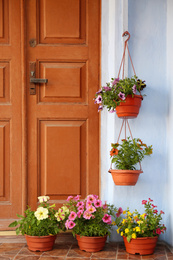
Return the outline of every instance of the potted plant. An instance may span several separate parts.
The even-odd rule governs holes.
[[[81,200],[79,195],[75,196],[77,197],[69,196],[67,199],[67,203],[65,204],[69,209],[69,214],[66,219],[65,226],[67,230],[71,230],[73,235],[77,237],[79,248],[82,250],[89,252],[96,252],[102,250],[105,244],[107,237],[110,233],[110,231],[113,225],[112,222],[112,217],[115,218],[119,216],[116,208],[112,205],[103,202],[99,199],[97,195],[89,195],[83,200]]]
[[[130,137],[127,137],[127,139],[122,139],[122,143],[120,145],[119,143],[111,144],[112,148],[110,152],[110,155],[112,159],[111,162],[116,164],[115,165],[116,169],[110,169],[109,172],[111,172],[113,180],[116,185],[135,185],[138,179],[139,175],[139,174],[143,172],[140,166],[140,170],[137,170],[136,167],[137,163],[141,164],[140,163],[145,156],[152,154],[152,145],[148,146],[142,142],[139,138],[130,139]]]
[[[103,106],[107,108],[109,112],[116,112],[119,118],[134,118],[138,115],[141,104],[143,97],[140,92],[146,87],[145,81],[140,80],[136,75],[132,76],[134,77],[121,79],[117,78],[113,78],[112,77],[111,82],[106,83],[106,86],[102,86],[100,90],[96,93],[95,98],[95,103],[99,105],[98,110],[99,111],[103,109]]]
[[[39,205],[36,211],[32,211],[30,207],[29,206],[25,212],[25,216],[20,215],[16,214],[20,219],[20,220],[12,222],[9,226],[10,227],[16,227],[16,234],[18,235],[20,234],[25,235],[26,241],[27,239],[28,248],[32,251],[47,251],[52,249],[56,238],[56,235],[59,233],[61,225],[62,225],[61,221],[65,218],[67,213],[66,208],[62,209],[59,209],[59,211],[55,210],[55,204],[51,205],[48,203],[49,197],[50,196],[39,196],[38,199],[40,204]],[[61,219],[60,216],[60,210],[61,212]]]
[[[161,224],[162,217],[163,211],[158,212],[157,207],[157,206],[153,204],[153,199],[152,201],[149,197],[148,201],[143,199],[142,204],[144,205],[145,211],[143,214],[138,213],[137,209],[135,211],[131,213],[128,207],[126,211],[123,211],[123,214],[125,214],[124,218],[121,219],[117,224],[118,227],[117,232],[118,233],[123,237],[127,253],[135,254],[138,253],[138,254],[143,255],[153,254],[158,238],[160,234],[165,232],[166,228],[164,224]]]

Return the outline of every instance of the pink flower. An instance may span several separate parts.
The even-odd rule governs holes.
[[[69,220],[71,221],[75,220],[75,219],[77,216],[77,214],[73,211],[72,211],[69,216]]]
[[[149,201],[152,202],[153,200],[149,198]]]
[[[68,196],[67,201],[71,201],[69,200],[73,199],[73,196]]]
[[[80,218],[83,212],[84,211],[79,210],[77,213],[77,217]]]
[[[103,209],[107,209],[108,205],[107,207],[106,200],[104,206],[103,204]]]
[[[123,100],[127,99],[126,98],[124,93],[120,92],[118,95],[119,98]]]
[[[89,212],[87,211],[85,211],[83,215],[84,218],[86,219],[90,219],[92,216],[93,215]]]
[[[158,207],[153,204],[150,205],[154,208],[156,207]]]
[[[87,209],[88,212],[93,213],[97,210],[96,209],[95,207],[91,205],[91,207],[90,205]]]
[[[102,96],[100,95],[99,94],[95,100],[95,103],[98,104],[102,103]]]
[[[80,200],[80,195],[78,195],[74,197],[75,202],[76,201]]]
[[[165,214],[161,209],[160,214]]]
[[[77,209],[79,210],[77,211],[82,211],[83,214],[84,208],[83,206],[79,206]]]
[[[120,207],[118,210],[118,212],[116,214],[117,218],[118,217],[123,213],[123,209]]]
[[[116,85],[119,81],[119,78],[115,78],[113,82],[112,81],[112,85]]]
[[[147,200],[142,200],[142,204],[146,204],[147,202]]]
[[[160,235],[161,234],[161,230],[162,229],[158,228],[156,229],[156,233]]]
[[[94,206],[97,208],[101,207],[102,205],[102,201],[98,199],[94,202]]]
[[[94,196],[97,201],[99,197],[97,196],[99,195],[94,195]]]
[[[74,229],[72,228],[76,225],[73,221],[69,221],[68,224],[68,228],[70,229]]]
[[[78,207],[83,206],[84,206],[84,202],[83,201],[79,201],[81,202],[78,202],[76,206]]]
[[[91,206],[92,206],[92,202],[86,202],[86,209]]]
[[[136,85],[133,85],[132,90],[135,95],[137,91]]]
[[[102,219],[104,223],[110,224],[111,222],[111,216],[107,214],[106,213]]]
[[[109,113],[115,113],[116,111],[116,109],[111,109],[113,110],[109,110]]]
[[[94,202],[96,201],[96,197],[95,199],[94,195],[88,195],[87,198],[87,202],[95,203]]]
[[[158,210],[153,210],[153,213],[156,214],[158,213]]]
[[[65,226],[68,231],[68,226],[69,220],[66,220],[65,225]]]

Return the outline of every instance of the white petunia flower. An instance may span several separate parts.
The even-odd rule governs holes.
[[[39,196],[38,199],[40,203],[45,202],[46,202],[51,198],[48,196]]]
[[[42,220],[48,218],[48,209],[46,209],[48,208],[38,207],[36,212],[34,213],[35,217],[39,220]]]

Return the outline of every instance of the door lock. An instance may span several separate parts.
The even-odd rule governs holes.
[[[48,83],[48,79],[45,79],[35,78],[36,68],[36,63],[34,62],[30,62],[30,95],[36,95],[36,84],[44,84]]]

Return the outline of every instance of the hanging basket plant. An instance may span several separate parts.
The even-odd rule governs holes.
[[[111,144],[112,148],[110,152],[111,159],[111,163],[115,163],[116,170],[111,168],[109,171],[112,175],[113,180],[116,185],[127,185],[134,186],[138,180],[139,174],[143,172],[141,167],[141,163],[140,163],[144,157],[152,154],[152,145],[148,146],[141,141],[141,139],[137,138],[130,139],[130,137],[125,138],[127,139],[121,139],[122,143],[121,144],[117,143],[113,143]],[[137,163],[138,164],[140,165],[140,169],[138,171],[136,168]]]
[[[137,77],[134,68],[128,47],[127,41],[129,40],[130,36],[129,32],[125,32],[122,36],[128,35],[129,37],[125,42],[123,55],[119,71],[118,76],[117,78],[111,78],[110,82],[106,83],[106,86],[102,86],[100,90],[96,93],[95,98],[95,103],[99,105],[98,110],[99,111],[106,107],[110,113],[116,112],[118,117],[121,118],[125,118],[127,119],[132,118],[136,118],[139,112],[139,110],[141,106],[141,101],[143,100],[143,96],[141,95],[141,91],[146,87],[145,81],[142,80]],[[128,52],[131,62],[134,73],[134,74],[135,75],[130,78],[126,77],[124,79],[124,74],[125,54],[127,48]],[[121,69],[122,67],[122,79],[120,79],[120,75]]]

